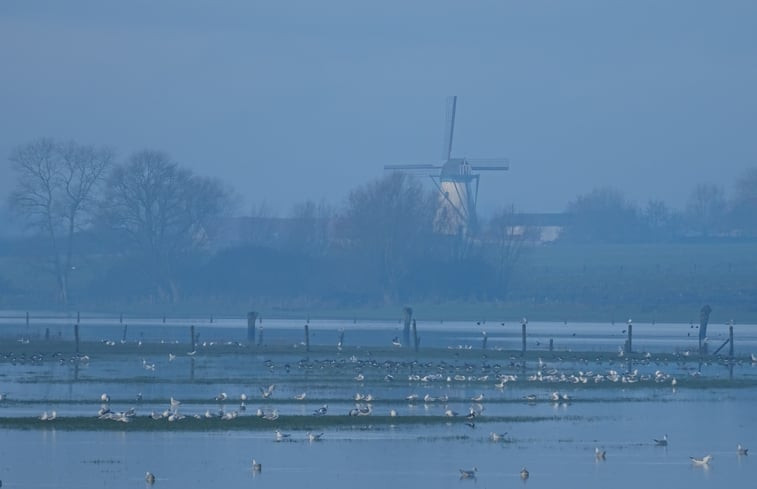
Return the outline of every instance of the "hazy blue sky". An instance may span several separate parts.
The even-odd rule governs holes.
[[[127,2],[3,0],[0,7],[0,195],[5,196],[12,184],[6,159],[12,147],[42,135],[113,146],[122,158],[138,148],[160,148],[200,173],[218,176],[244,196],[244,210],[264,200],[284,214],[297,200],[312,199],[341,203],[350,189],[382,174],[383,164],[436,162],[441,156],[445,95],[459,95],[454,154],[473,156],[509,156],[512,171],[483,178],[479,204],[483,213],[510,202],[524,211],[560,211],[570,199],[599,185],[615,185],[636,203],[659,197],[680,208],[695,184],[710,180],[730,190],[735,176],[757,162],[757,2],[699,1],[443,1],[270,1],[131,0]]]

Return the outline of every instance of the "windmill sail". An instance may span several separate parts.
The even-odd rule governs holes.
[[[442,157],[442,161],[444,162],[448,161],[451,157],[455,120],[456,104],[456,96],[452,96],[447,98],[446,118],[444,136],[444,144]]]

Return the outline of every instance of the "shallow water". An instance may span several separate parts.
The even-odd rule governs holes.
[[[749,487],[757,474],[751,455],[739,456],[735,445],[753,446],[757,432],[756,400],[757,366],[748,361],[697,363],[680,353],[697,347],[696,330],[688,325],[635,325],[634,350],[652,355],[629,364],[626,359],[595,355],[590,352],[615,351],[624,342],[623,325],[529,323],[529,349],[543,349],[543,364],[532,358],[524,362],[511,351],[520,347],[520,324],[418,323],[425,348],[435,348],[432,354],[417,356],[391,347],[391,339],[402,334],[396,322],[311,321],[311,344],[322,349],[307,355],[301,344],[303,321],[264,321],[264,345],[260,351],[218,352],[208,343],[193,356],[187,356],[187,321],[129,323],[127,343],[177,342],[172,362],[165,353],[119,353],[122,327],[111,320],[93,320],[81,328],[83,341],[117,340],[111,351],[92,355],[88,362],[71,362],[69,354],[32,361],[12,355],[18,337],[29,336],[32,346],[43,343],[44,328],[50,328],[52,337],[70,334],[70,323],[60,319],[29,327],[7,319],[0,327],[0,389],[9,399],[0,402],[0,418],[32,417],[55,409],[60,419],[80,417],[95,419],[101,392],[109,393],[113,411],[136,407],[138,417],[166,409],[171,396],[184,401],[180,411],[187,415],[239,409],[239,394],[251,397],[240,417],[254,416],[257,408],[303,419],[287,442],[274,442],[275,421],[263,429],[194,431],[181,429],[181,420],[171,430],[139,431],[126,426],[118,431],[68,430],[40,420],[24,430],[0,428],[0,479],[5,487],[143,487],[145,470],[156,473],[155,487],[287,487],[302,486],[338,488],[421,487],[613,487]],[[308,442],[305,435],[312,411],[328,402],[328,417],[342,417],[355,406],[355,393],[372,394],[374,415],[424,416],[430,423],[394,425],[385,418],[356,417],[353,424],[323,427],[324,441]],[[196,328],[204,342],[243,342],[247,327],[239,320],[218,320]],[[536,375],[626,374],[637,369],[634,383],[550,381]],[[753,326],[738,327],[736,354],[748,354],[757,342]],[[463,419],[479,393],[483,412],[470,427]],[[715,456],[709,467],[693,467],[688,457]],[[405,401],[408,394],[447,397],[447,401]],[[459,469],[478,468],[476,480],[459,480]],[[727,327],[712,325],[712,344],[719,344]],[[345,351],[323,350],[335,345],[341,329],[345,331]],[[276,383],[271,399],[262,399],[259,387]],[[569,395],[570,402],[550,402],[550,394],[556,391]],[[253,457],[264,465],[261,474],[252,474],[250,464]],[[491,442],[490,432],[507,432],[507,441]],[[669,447],[656,447],[652,440],[668,434]],[[516,378],[500,388],[495,387],[499,374]],[[604,462],[594,459],[595,446],[608,451]],[[488,350],[482,350],[482,326],[487,326]],[[524,465],[532,476],[523,483],[518,474]],[[579,358],[566,355],[570,349],[590,353]],[[547,339],[554,338],[556,352],[546,352]],[[222,391],[230,397],[225,403],[213,399]],[[306,401],[294,401],[293,395],[307,391]],[[447,408],[461,413],[459,417],[444,417]],[[516,422],[497,421],[502,416],[520,417]],[[678,352],[674,360],[656,354]],[[284,347],[265,352],[266,344]],[[155,370],[144,369],[144,362],[155,365]],[[657,371],[665,381],[652,381]],[[524,398],[535,394],[535,403]]]
[[[463,483],[484,487],[520,485],[518,473],[523,465],[531,472],[527,487],[636,487],[647,482],[654,487],[742,487],[754,480],[755,468],[750,456],[737,456],[734,445],[746,435],[757,431],[749,406],[755,398],[723,402],[705,401],[697,403],[644,403],[610,408],[593,404],[588,410],[571,405],[578,415],[592,415],[591,420],[541,422],[489,427],[485,422],[474,429],[458,424],[419,428],[385,429],[372,431],[326,430],[323,442],[307,442],[303,432],[290,432],[295,441],[276,443],[271,432],[152,433],[134,432],[120,433],[55,431],[4,431],[0,455],[4,487],[133,487],[141,482],[146,469],[158,476],[156,487],[238,487],[254,480],[255,487],[352,487],[383,488],[389,485],[459,487]],[[488,430],[509,431],[513,439],[507,443],[489,442]],[[710,468],[692,467],[688,456],[714,455]],[[458,468],[478,467],[477,481],[458,480]],[[667,433],[671,442],[667,448],[653,446],[651,438]],[[252,457],[264,464],[262,473],[254,475],[249,469]],[[596,462],[593,451],[597,446],[607,450],[607,460]]]

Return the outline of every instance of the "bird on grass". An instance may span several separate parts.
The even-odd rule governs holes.
[[[459,469],[461,479],[475,479],[476,477],[477,468],[475,466],[473,469],[469,470],[463,469]]]
[[[690,457],[690,458],[692,462],[695,466],[708,466],[710,461],[714,458],[710,455],[706,455],[706,456],[702,458]]]

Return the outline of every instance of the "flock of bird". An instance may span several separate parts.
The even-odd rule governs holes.
[[[124,412],[112,412],[107,406],[110,401],[108,394],[103,393],[99,400],[104,403],[97,415],[102,419],[112,419],[126,422],[136,414],[134,407]],[[166,419],[173,421],[184,418],[178,412],[181,402],[171,397],[168,409],[161,414],[151,413],[152,419]],[[695,466],[707,468],[714,457],[709,454],[702,457],[690,457],[691,463]],[[194,418],[203,418],[220,417],[224,419],[234,419],[237,415],[236,411],[216,414],[206,411],[205,415],[195,415]],[[477,466],[470,469],[459,468],[460,479],[476,479],[478,471]],[[350,410],[349,416],[371,415],[372,407],[367,404]],[[274,441],[278,442],[293,441],[292,434],[276,429],[274,433]],[[310,442],[317,442],[323,440],[324,432],[316,433],[309,431],[304,434],[304,439]],[[258,409],[256,415],[273,421],[278,418],[277,410],[265,411]],[[260,388],[262,399],[270,399],[275,389],[275,384]],[[489,440],[496,442],[509,440],[506,432],[502,433],[490,432]],[[594,452],[596,461],[605,461],[607,457],[607,451],[596,446]],[[550,394],[550,400],[557,402],[566,402],[570,399],[564,394],[554,392]],[[311,412],[313,416],[325,416],[328,412],[328,405],[325,404]],[[658,439],[653,439],[654,445],[660,447],[667,447],[669,442],[667,434]],[[482,413],[483,409],[479,404],[479,409],[471,407],[466,417],[471,420]],[[369,394],[356,393],[354,400],[369,402],[374,398]],[[252,473],[257,474],[262,471],[262,464],[253,458],[252,463]],[[737,455],[742,456],[748,455],[748,449],[739,443],[737,447]],[[230,397],[222,391],[214,400],[222,402],[227,401]],[[155,477],[151,472],[147,472],[145,478],[146,482],[151,485],[155,482]],[[519,474],[524,481],[530,477],[529,471],[524,466]],[[45,413],[39,419],[46,420],[55,419],[56,415],[54,410],[51,414]],[[411,394],[405,399],[411,402],[415,402],[422,399],[415,394]],[[460,415],[447,408],[445,416],[452,417]],[[475,395],[471,400],[481,402],[484,398],[483,394]],[[434,402],[438,400],[427,395],[423,398],[423,402]],[[248,400],[248,396],[243,393],[240,398],[242,405]],[[304,400],[306,394],[302,393],[297,399]]]
[[[526,362],[512,356],[506,364],[490,363],[484,354],[481,364],[468,362],[458,363],[385,360],[381,362],[374,359],[358,360],[354,355],[348,359],[301,360],[293,365],[286,363],[278,366],[269,360],[264,364],[271,372],[280,367],[288,372],[294,367],[303,370],[352,368],[355,373],[353,381],[366,382],[366,373],[378,370],[383,371],[383,381],[391,383],[404,374],[408,382],[420,385],[458,382],[490,384],[499,391],[511,383],[574,384],[590,384],[613,383],[628,384],[643,383],[666,384],[675,388],[678,382],[675,376],[658,369],[651,373],[644,373],[630,368],[624,372],[611,368],[601,372],[584,369],[573,371],[560,370],[539,358],[535,370],[528,376]],[[465,417],[470,423],[482,413],[485,394],[479,393],[469,399],[473,403],[466,414],[462,415],[446,405],[449,400],[448,395],[434,396],[428,393],[422,396],[412,393],[404,397],[409,403],[444,404],[444,417]],[[99,419],[129,422],[137,416],[135,407],[120,411],[112,411],[110,395],[103,393],[100,397],[101,406],[97,413]],[[195,419],[219,418],[223,420],[233,420],[246,410],[246,404],[251,398],[243,392],[238,398],[240,408],[230,411],[221,408],[191,415]],[[352,398],[356,405],[345,414],[351,416],[369,416],[373,414],[373,395],[359,392]],[[177,421],[188,417],[181,413],[181,402],[171,396],[168,407],[159,413],[154,411],[148,416],[154,420]],[[545,400],[558,404],[566,404],[574,400],[567,392],[552,391],[545,398],[532,393],[522,397],[529,402]],[[88,355],[55,353],[48,356],[62,364],[89,363]],[[23,355],[7,357],[13,363],[41,363],[47,358],[42,354]],[[280,416],[277,409],[258,408],[254,415],[273,422]],[[689,457],[694,466],[707,467],[714,458],[709,454],[702,457]],[[259,387],[261,399],[268,400],[273,397],[277,384]],[[460,479],[477,479],[478,468],[459,469]],[[276,429],[273,436],[276,442],[293,441],[293,435]],[[592,361],[598,365],[608,362],[612,368],[613,360],[580,358],[571,361],[586,364]],[[491,432],[488,438],[494,442],[509,440],[507,432]],[[56,411],[45,411],[38,417],[42,421],[47,422],[59,419]],[[324,433],[308,432],[303,436],[309,443],[323,440]],[[608,453],[603,448],[595,447],[594,453],[596,461],[605,461]],[[142,369],[155,372],[157,363],[142,358]],[[328,405],[324,404],[312,411],[312,416],[327,416]],[[653,439],[655,446],[668,447],[668,438],[665,434],[661,439]],[[262,463],[252,458],[252,473],[262,472]],[[213,400],[223,403],[231,400],[225,392],[220,392]],[[152,472],[146,472],[145,481],[151,485],[157,480]],[[636,364],[649,365],[653,360],[648,353]],[[749,450],[738,443],[737,452],[739,456],[746,456]],[[524,466],[519,473],[523,481],[530,477],[530,472]],[[294,400],[303,401],[308,397],[305,391],[292,396]],[[403,346],[396,336],[391,343],[396,349]],[[392,418],[399,415],[394,408],[387,411]],[[173,362],[178,356],[169,352],[168,361]],[[0,402],[7,399],[7,393],[0,393]],[[757,356],[751,354],[752,363],[757,363]],[[142,395],[138,393],[137,402],[142,401]],[[556,363],[562,363],[562,358],[556,357]],[[193,357],[195,351],[186,354]],[[697,376],[698,372],[693,372],[689,375]]]

